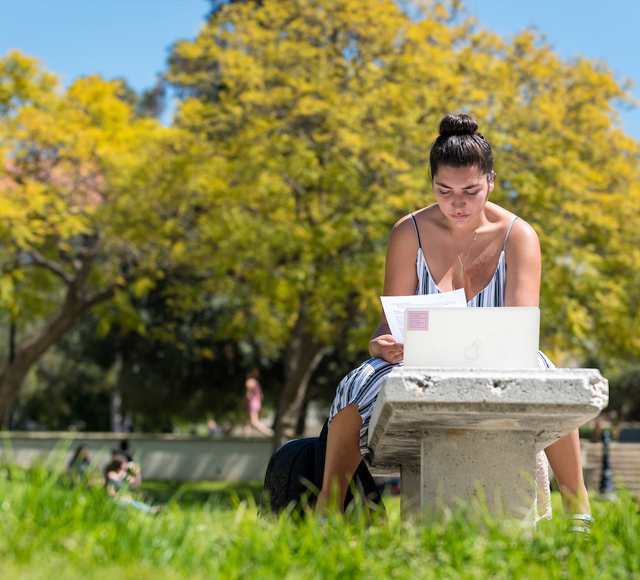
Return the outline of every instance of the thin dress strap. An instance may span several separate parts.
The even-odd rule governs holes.
[[[503,251],[505,251],[506,245],[509,235],[510,232],[514,223],[518,218],[518,216],[515,216],[511,222],[505,237],[505,239],[502,252]]]
[[[419,233],[417,226],[417,224],[413,214],[411,213],[410,215],[413,222],[416,233],[418,244],[420,249],[421,249],[421,245]]]

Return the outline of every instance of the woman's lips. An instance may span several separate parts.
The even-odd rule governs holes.
[[[452,218],[453,217],[455,219],[463,219],[469,216],[467,215],[469,214],[453,214]]]

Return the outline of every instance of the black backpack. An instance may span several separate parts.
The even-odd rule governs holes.
[[[328,428],[328,419],[324,425],[319,437],[287,441],[276,449],[269,462],[266,472],[259,513],[263,514],[269,512],[276,514],[287,508],[302,515],[308,509],[312,509],[317,499],[317,495],[322,486],[324,470]],[[372,476],[365,463],[361,461],[353,477],[351,485],[345,500],[345,511],[354,500],[353,489],[357,490],[356,497],[366,511],[376,506],[384,509],[381,496]]]

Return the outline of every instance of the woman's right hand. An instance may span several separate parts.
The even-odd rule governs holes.
[[[403,361],[404,353],[404,349],[403,344],[397,343],[391,334],[382,334],[372,339],[369,344],[369,351],[372,357],[376,357],[384,360],[392,364],[396,364]]]

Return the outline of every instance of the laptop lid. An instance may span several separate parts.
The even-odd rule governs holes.
[[[405,313],[405,329],[404,366],[454,368],[537,368],[539,340],[540,309],[533,307],[481,307],[477,308],[408,308]]]

